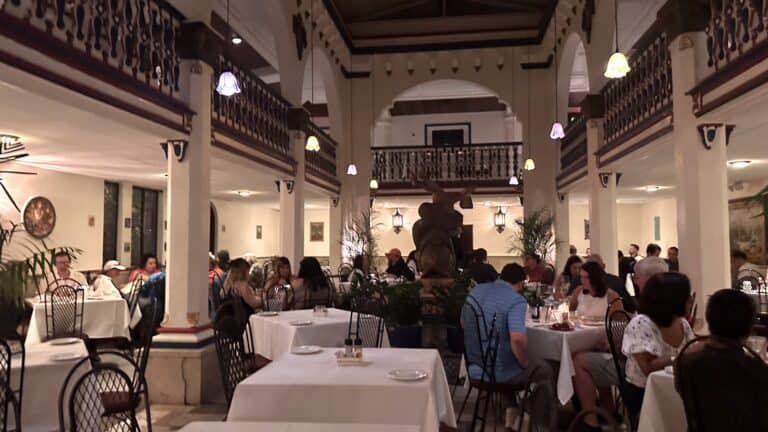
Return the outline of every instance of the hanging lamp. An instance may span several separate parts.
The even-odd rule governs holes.
[[[310,4],[310,52],[311,82],[311,105],[314,106],[314,52],[313,48],[314,40],[314,0]],[[305,148],[306,151],[319,152],[320,148],[319,140],[311,129],[306,139]]]
[[[563,125],[558,120],[558,79],[559,69],[558,65],[557,38],[557,13],[556,9],[553,15],[553,26],[554,30],[553,35],[553,60],[555,67],[554,81],[555,95],[555,108],[554,121],[550,133],[550,138],[553,140],[563,139],[565,136]]]
[[[354,125],[354,110],[352,106],[354,102],[353,95],[354,97],[354,83],[350,79],[350,96],[349,100],[350,114],[349,140],[350,144],[350,162],[347,167],[346,174],[349,176],[357,176],[358,172],[356,165],[354,162],[354,139],[353,141],[352,136]]]
[[[531,171],[535,169],[535,163],[531,155],[530,131],[531,117],[531,102],[530,79],[530,72],[526,72],[526,76],[527,99],[527,108],[528,124],[525,130],[528,136],[528,158],[525,160],[523,168],[527,171]],[[530,46],[528,49],[528,62],[530,62]]]
[[[237,78],[231,70],[225,70],[220,73],[216,89],[219,94],[226,97],[230,97],[241,92],[241,90]],[[227,0],[227,31],[231,34],[231,30],[229,20],[229,0]],[[229,43],[225,47],[225,53],[228,52]],[[229,66],[229,64],[225,64],[225,66]]]
[[[618,0],[614,1],[615,6],[614,10],[615,26],[615,46],[616,50],[614,54],[610,57],[604,73],[604,77],[611,79],[617,79],[625,77],[631,70],[626,57],[619,49],[618,30]]]

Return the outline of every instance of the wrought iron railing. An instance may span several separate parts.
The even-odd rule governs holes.
[[[568,126],[565,131],[565,136],[560,143],[560,168],[561,172],[573,166],[582,164],[586,165],[587,148],[586,129],[586,119],[582,116],[578,116]]]
[[[496,143],[438,147],[426,146],[379,147],[372,148],[373,160],[373,175],[382,187],[408,184],[415,174],[442,183],[465,182],[508,184],[511,175],[519,172],[522,149],[522,143]]]
[[[86,69],[93,75],[97,75],[97,68],[106,66],[109,71],[118,71],[126,75],[119,80],[130,77],[165,95],[179,97],[180,60],[176,52],[176,35],[184,18],[164,0],[7,0],[0,2],[1,33],[14,33],[13,37],[43,49],[68,63],[72,67]]]
[[[710,21],[705,29],[706,35],[706,43],[708,55],[708,66],[718,70],[740,57],[768,39],[768,12],[764,1],[726,0],[712,2]]]
[[[257,149],[284,159],[290,159],[290,139],[288,127],[288,115],[291,105],[255,75],[249,71],[240,68],[222,56],[220,56],[218,65],[215,69],[211,88],[212,94],[212,120],[214,129],[229,135],[243,143]],[[242,92],[232,97],[222,96],[216,92],[218,74],[225,69],[236,75]]]
[[[311,122],[307,124],[306,134],[315,134],[320,143],[320,151],[305,151],[306,166],[308,171],[313,174],[318,175],[333,183],[337,183],[336,160],[337,143],[333,138],[316,125]]]
[[[619,145],[644,128],[658,121],[665,116],[671,114],[672,102],[672,81],[671,60],[666,33],[657,33],[644,49],[639,49],[630,60],[632,71],[624,78],[610,81],[602,91],[605,103],[604,138],[607,146]]]

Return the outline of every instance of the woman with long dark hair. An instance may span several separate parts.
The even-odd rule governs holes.
[[[567,296],[571,295],[581,284],[580,277],[580,273],[583,262],[581,258],[576,255],[572,255],[568,259],[561,274],[557,278],[554,283],[554,292],[558,295],[565,291],[564,295]]]
[[[221,298],[234,301],[241,300],[250,314],[262,307],[262,303],[261,296],[255,293],[248,283],[248,279],[250,267],[247,261],[241,258],[231,260],[229,269],[221,291]]]
[[[576,311],[577,316],[583,316],[593,318],[600,318],[604,317],[608,308],[608,304],[614,304],[613,310],[617,310],[621,308],[620,302],[614,302],[615,299],[620,298],[619,294],[614,291],[609,289],[606,283],[604,269],[596,262],[591,261],[582,265],[580,272],[580,278],[581,286],[574,291],[571,297],[570,304],[570,310]]]
[[[317,305],[323,305],[328,306],[330,299],[330,288],[326,277],[318,260],[313,257],[305,257],[300,263],[298,277],[295,282],[294,287],[295,292],[292,304],[293,308],[297,309],[306,308],[311,308]]]

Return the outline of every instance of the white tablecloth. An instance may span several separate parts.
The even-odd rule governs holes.
[[[557,393],[559,401],[564,405],[571,399],[574,393],[572,378],[575,373],[573,362],[573,353],[591,350],[605,337],[605,330],[604,326],[594,327],[578,327],[573,331],[562,332],[550,329],[548,324],[527,323],[528,349],[529,358],[534,358],[557,361],[560,363],[559,373],[557,379]]]
[[[66,378],[73,366],[82,358],[88,355],[87,349],[81,340],[74,344],[59,346],[53,346],[48,343],[41,343],[28,347],[26,351],[26,358],[22,407],[22,430],[32,432],[49,432],[59,429],[58,415],[59,409],[59,393]],[[14,357],[12,373],[13,387],[17,388],[20,375],[20,362],[19,357]],[[79,355],[79,359],[63,361],[52,361],[52,356],[56,354],[68,354],[75,353]],[[85,372],[91,368],[83,366],[81,373]]]
[[[350,312],[329,307],[327,316],[316,316],[311,309],[280,312],[279,316],[267,317],[256,314],[250,317],[250,321],[253,333],[254,348],[257,353],[269,359],[276,359],[282,354],[290,351],[292,347],[304,345],[313,345],[331,347],[342,347],[347,334],[349,322]],[[289,323],[298,320],[311,320],[314,324],[307,326],[294,326]],[[388,333],[384,330],[382,346],[389,347]]]
[[[388,425],[358,424],[343,424],[293,423],[258,422],[194,422],[188,424],[178,432],[418,432],[418,426]]]
[[[83,310],[83,333],[92,338],[121,337],[130,337],[129,329],[136,325],[141,318],[140,310],[136,307],[136,313],[130,318],[126,301],[121,298],[113,298],[93,299],[85,298]],[[28,349],[33,345],[42,343],[46,336],[46,314],[44,302],[36,302],[33,306],[33,311],[25,344]]]
[[[436,350],[414,349],[365,349],[364,358],[371,363],[365,366],[337,366],[334,354],[337,348],[326,348],[322,353],[311,355],[286,354],[237,385],[227,419],[231,421],[263,421],[282,422],[367,424],[417,426],[420,432],[438,432],[440,421],[455,428],[455,417],[449,388],[441,360]],[[386,374],[393,369],[417,369],[427,371],[430,377],[416,382],[400,382],[389,379]]]
[[[683,432],[687,430],[687,423],[683,403],[674,386],[674,376],[663,371],[658,371],[649,375],[646,387],[639,424],[638,432]]]

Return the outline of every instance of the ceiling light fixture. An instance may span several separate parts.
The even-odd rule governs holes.
[[[314,42],[314,0],[310,4],[310,52],[311,82],[311,104],[314,108],[314,52],[313,48]],[[305,150],[309,151],[318,152],[320,151],[320,145],[317,136],[311,130],[305,142]],[[310,119],[311,117],[311,111],[310,113]]]
[[[352,126],[354,123],[354,109],[350,109],[350,119],[348,131],[348,141],[350,150],[349,153],[349,162],[346,173],[349,176],[357,176],[358,172],[356,165],[354,162],[354,141],[352,136],[353,130]],[[349,106],[351,107],[354,103],[354,83],[350,81],[350,101]]]
[[[733,160],[727,162],[728,166],[729,166],[735,169],[742,169],[746,167],[752,163],[752,161],[750,160]]]
[[[509,183],[509,185],[514,186],[518,186],[519,184],[519,180],[517,176],[513,174],[510,178]]]
[[[229,70],[225,70],[220,73],[216,90],[219,94],[226,97],[230,97],[241,92],[241,90],[237,79],[233,72]],[[227,29],[230,29],[229,14],[229,7],[230,5],[229,0],[227,0]],[[225,58],[228,51],[228,44],[225,47]],[[225,67],[229,66],[229,63],[225,63]]]
[[[371,190],[376,190],[380,187],[379,186],[377,179],[374,178],[370,180],[369,186]]]
[[[644,188],[646,192],[651,193],[661,190],[662,188],[661,186],[653,185],[648,185]]]
[[[506,227],[506,214],[503,212],[502,207],[498,207],[498,211],[494,215],[494,224],[498,233],[502,233]]]
[[[550,138],[553,140],[563,139],[565,136],[563,125],[558,120],[558,77],[559,69],[558,65],[557,40],[557,12],[556,8],[553,14],[553,60],[555,68],[554,78],[555,100],[554,121],[550,133]]]
[[[232,34],[231,40],[232,44],[236,45],[240,45],[243,41],[243,39],[239,36],[235,34]]]
[[[234,193],[241,197],[249,197],[256,194],[256,192],[248,190],[238,190],[234,192]]]
[[[604,75],[606,78],[613,79],[617,79],[625,77],[631,70],[626,57],[619,49],[618,32],[618,0],[614,0],[614,9],[615,26],[614,30],[615,38],[615,52],[609,59]]]
[[[531,171],[535,169],[535,163],[532,157],[531,152],[530,132],[531,128],[531,102],[530,79],[530,70],[526,71],[527,105],[527,123],[525,129],[526,134],[527,132],[527,137],[528,157],[525,161],[523,169],[527,171]],[[527,61],[530,62],[530,45],[527,52]]]

